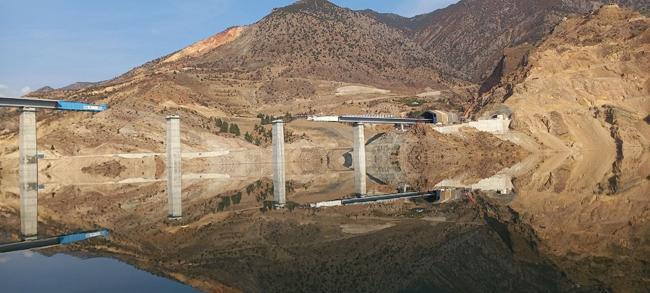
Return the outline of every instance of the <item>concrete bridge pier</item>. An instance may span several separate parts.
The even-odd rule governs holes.
[[[273,158],[272,162],[273,166],[273,171],[274,201],[280,206],[284,206],[286,203],[286,192],[285,169],[284,137],[284,122],[281,120],[274,120],[272,128],[272,146]]]
[[[182,191],[181,176],[181,152],[180,129],[180,117],[176,115],[166,116],[167,124],[166,151],[167,155],[167,171],[168,215],[170,219],[177,219],[182,217],[182,204],[181,195]]]
[[[365,148],[364,125],[361,123],[355,123],[353,126],[353,166],[355,178],[355,191],[357,194],[364,195],[366,194],[366,163]]]
[[[21,231],[24,238],[33,238],[37,236],[37,231],[38,183],[38,168],[37,147],[36,124],[36,110],[33,108],[23,108],[20,115],[19,134],[19,179],[20,201]]]

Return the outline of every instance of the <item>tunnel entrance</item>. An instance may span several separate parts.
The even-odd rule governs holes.
[[[436,124],[438,121],[438,116],[435,112],[431,111],[426,111],[420,115],[423,118],[429,120],[431,120],[433,124]]]

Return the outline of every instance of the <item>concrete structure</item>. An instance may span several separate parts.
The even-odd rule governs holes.
[[[421,116],[426,119],[431,120],[435,124],[449,125],[459,123],[460,121],[458,114],[452,112],[448,112],[437,110],[430,110],[424,112]]]
[[[286,192],[285,169],[284,137],[284,122],[281,120],[274,120],[272,128],[272,146],[273,158],[272,162],[273,166],[273,179],[274,201],[280,206],[284,206],[286,203]]]
[[[0,244],[0,253],[2,253],[18,251],[34,249],[43,248],[61,245],[66,245],[98,237],[102,237],[106,238],[109,236],[109,232],[106,228],[101,230],[70,234],[40,239],[22,241],[18,242],[4,243]]]
[[[100,112],[107,110],[107,104],[95,105],[72,101],[39,99],[26,97],[14,98],[0,97],[0,107],[21,108],[19,131],[19,181],[20,203],[21,231],[24,238],[29,239],[36,238],[38,233],[37,229],[38,217],[38,163],[36,127],[36,109],[47,109],[67,111]]]
[[[181,152],[180,129],[180,117],[175,115],[166,117],[167,123],[167,136],[166,140],[167,164],[167,173],[168,179],[167,183],[168,203],[168,212],[169,218],[178,218],[182,217],[182,201],[181,196],[182,192],[181,173]]]
[[[412,192],[404,193],[386,194],[380,195],[346,199],[327,201],[312,203],[310,205],[311,207],[316,208],[330,207],[350,205],[365,204],[379,203],[384,202],[389,202],[398,200],[418,198],[424,197],[435,196],[440,192],[438,191],[432,191],[430,192]]]
[[[394,117],[379,115],[381,116],[371,115],[362,116],[352,115],[344,115],[340,116],[309,116],[307,119],[311,121],[320,122],[328,122],[351,123],[381,124],[390,124],[401,125],[405,124],[410,125],[421,123],[433,123],[433,121],[429,119],[421,118],[408,118]]]
[[[466,184],[461,180],[447,179],[440,182],[435,187],[456,188],[465,188],[475,190],[488,191],[492,191],[496,192],[500,194],[509,194],[513,192],[514,188],[511,176],[503,174],[498,174],[491,177],[483,179],[475,183],[471,184]]]
[[[96,112],[101,112],[108,109],[108,105],[104,104],[96,105],[73,101],[61,100],[53,100],[24,97],[14,98],[0,97],[0,107],[28,108],[43,109],[47,109],[69,111]]]
[[[480,131],[498,134],[503,134],[509,131],[509,128],[511,121],[510,119],[502,115],[498,115],[495,119],[473,121],[466,123],[448,126],[438,127],[434,127],[434,131],[435,130],[442,133],[455,133],[459,132],[461,128],[466,127],[474,128]]]
[[[438,201],[438,203],[443,203],[455,201],[461,199],[463,194],[464,189],[458,188],[443,188],[445,189],[440,189],[440,197]]]
[[[37,219],[38,215],[37,211],[38,191],[38,163],[37,152],[36,129],[36,110],[33,108],[23,108],[20,115],[19,136],[19,179],[20,201],[21,231],[22,235],[27,238],[35,237],[37,234]]]
[[[364,125],[360,123],[355,123],[353,127],[353,165],[355,180],[355,192],[362,195],[366,194],[366,163],[365,146]]]

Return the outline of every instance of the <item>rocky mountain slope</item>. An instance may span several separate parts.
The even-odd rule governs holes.
[[[646,12],[650,9],[650,3],[641,0],[597,1],[571,0],[502,0],[494,1],[472,0],[463,0],[446,8],[410,18],[406,18],[393,14],[384,14],[371,11],[364,11],[370,16],[388,25],[404,31],[417,43],[440,58],[455,71],[460,72],[465,79],[475,82],[481,82],[488,78],[502,57],[504,49],[527,43],[535,44],[544,38],[565,16],[586,13],[595,9],[606,3],[617,3],[623,6]]]
[[[216,117],[234,119],[242,127],[241,134],[253,131],[257,113],[281,115],[287,112],[298,113],[336,113],[338,107],[344,107],[349,114],[350,108],[344,105],[363,99],[392,97],[426,88],[443,90],[468,84],[449,75],[438,58],[418,46],[399,30],[383,24],[362,13],[343,8],[322,0],[308,0],[277,9],[258,22],[245,27],[235,27],[181,50],[142,65],[112,80],[79,89],[65,89],[36,93],[32,96],[69,99],[109,104],[109,111],[95,115],[86,114],[41,112],[37,117],[48,126],[39,129],[39,142],[62,153],[71,154],[85,149],[103,152],[124,151],[158,151],[162,146],[164,115],[177,113],[184,117],[183,125],[196,133],[197,137],[213,139],[214,125],[210,121]],[[1,146],[8,154],[14,150],[16,135],[15,113],[6,111],[0,124],[4,128]],[[376,104],[351,108],[358,112]],[[213,146],[222,143],[198,143]],[[377,90],[372,87],[381,87],[387,90]]]
[[[337,6],[325,0],[301,0],[289,6],[277,9],[258,22],[248,26],[231,28],[179,51],[147,63],[111,81],[52,91],[34,93],[34,95],[91,97],[95,94],[105,96],[135,88],[135,94],[159,99],[159,92],[165,92],[172,98],[182,96],[198,103],[216,107],[253,108],[260,104],[283,102],[317,94],[316,89],[323,86],[319,81],[358,83],[395,90],[447,89],[486,81],[498,66],[506,49],[523,44],[535,44],[544,38],[563,17],[576,13],[585,13],[600,5],[602,1],[564,0],[543,1],[539,0],[466,0],[431,13],[408,18],[394,14],[378,13],[371,10],[355,11]],[[618,0],[622,4],[647,12],[648,4],[644,1]],[[465,97],[472,95],[470,91],[462,93]]]
[[[277,9],[260,21],[244,29],[237,38],[216,50],[209,51],[199,59],[187,61],[187,65],[207,69],[232,71],[236,68],[257,76],[270,78],[281,77],[295,78],[302,77],[360,83],[391,87],[400,86],[430,86],[442,80],[439,72],[449,72],[435,56],[425,51],[399,31],[394,29],[360,13],[339,7],[325,0],[303,0],[289,6]]]
[[[159,82],[167,89],[172,87],[181,94],[203,100],[227,96],[221,104],[238,105],[259,102],[268,103],[290,101],[298,97],[314,95],[319,80],[364,84],[391,89],[407,89],[431,87],[446,88],[452,85],[466,83],[456,79],[461,73],[455,72],[432,53],[423,49],[400,30],[384,24],[363,13],[339,7],[325,0],[302,0],[286,7],[276,9],[262,20],[248,26],[231,28],[179,51],[152,61],[127,73],[103,85],[117,87],[139,84],[139,88],[145,88]]]
[[[475,80],[497,64],[504,52],[520,52],[511,45],[541,38],[561,16],[572,11],[580,11],[588,6],[579,1],[464,1],[433,13],[408,19],[395,15],[345,9],[324,0],[304,0],[276,10],[258,22],[245,27],[235,27],[188,47],[140,66],[113,80],[75,89],[47,91],[42,97],[109,103],[110,111],[96,115],[65,115],[66,123],[55,123],[42,130],[41,140],[50,145],[60,145],[72,140],[79,146],[95,148],[108,142],[123,150],[122,144],[132,144],[128,149],[155,150],[159,149],[164,115],[178,113],[191,118],[183,122],[188,127],[195,127],[198,133],[205,132],[212,118],[240,116],[251,118],[249,127],[241,132],[252,131],[254,117],[260,112],[278,115],[287,112],[331,114],[341,112],[376,113],[406,115],[409,111],[400,105],[400,99],[421,92],[444,92],[441,96],[428,97],[422,101],[458,110],[478,87],[459,78]],[[15,123],[3,120],[5,140],[15,138]],[[38,114],[42,121],[64,121],[62,114]],[[148,133],[138,134],[129,130],[140,124]],[[525,58],[517,55],[510,67],[517,68]],[[497,85],[503,74],[498,69],[492,79]],[[627,1],[629,5],[644,7],[644,3]],[[342,89],[350,88],[361,89],[350,94]],[[50,130],[58,135],[47,136]],[[487,93],[494,85],[485,88]],[[97,140],[98,135],[106,139]]]
[[[546,148],[565,151],[592,150],[607,150],[613,153],[622,152],[622,148],[647,148],[650,144],[650,127],[646,120],[650,111],[650,54],[650,19],[636,12],[612,6],[608,6],[588,16],[570,19],[561,23],[543,43],[528,54],[524,64],[501,78],[501,85],[484,95],[480,103],[497,103],[503,101],[514,113],[514,127],[528,133]]]

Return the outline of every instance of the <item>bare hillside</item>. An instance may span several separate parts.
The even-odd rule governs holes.
[[[454,72],[460,72],[465,79],[475,82],[482,82],[489,77],[501,59],[505,49],[528,43],[534,45],[545,38],[563,18],[571,15],[588,13],[607,3],[614,3],[647,13],[650,8],[648,1],[638,0],[599,1],[575,0],[507,0],[487,1],[479,0],[464,0],[445,8],[411,18],[400,17],[399,15],[378,13],[371,11],[364,11],[370,16],[388,25],[401,30],[410,35],[415,42],[442,60]]]
[[[650,112],[650,57],[647,52],[650,48],[650,19],[638,13],[610,6],[583,18],[573,18],[562,23],[555,31],[528,59],[529,67],[512,74],[524,77],[523,82],[514,86],[511,96],[505,102],[515,113],[515,127],[527,131],[541,143],[547,147],[558,150],[607,150],[614,152],[630,147],[647,148],[650,144],[650,126],[645,120]],[[494,92],[503,94],[502,90]]]

